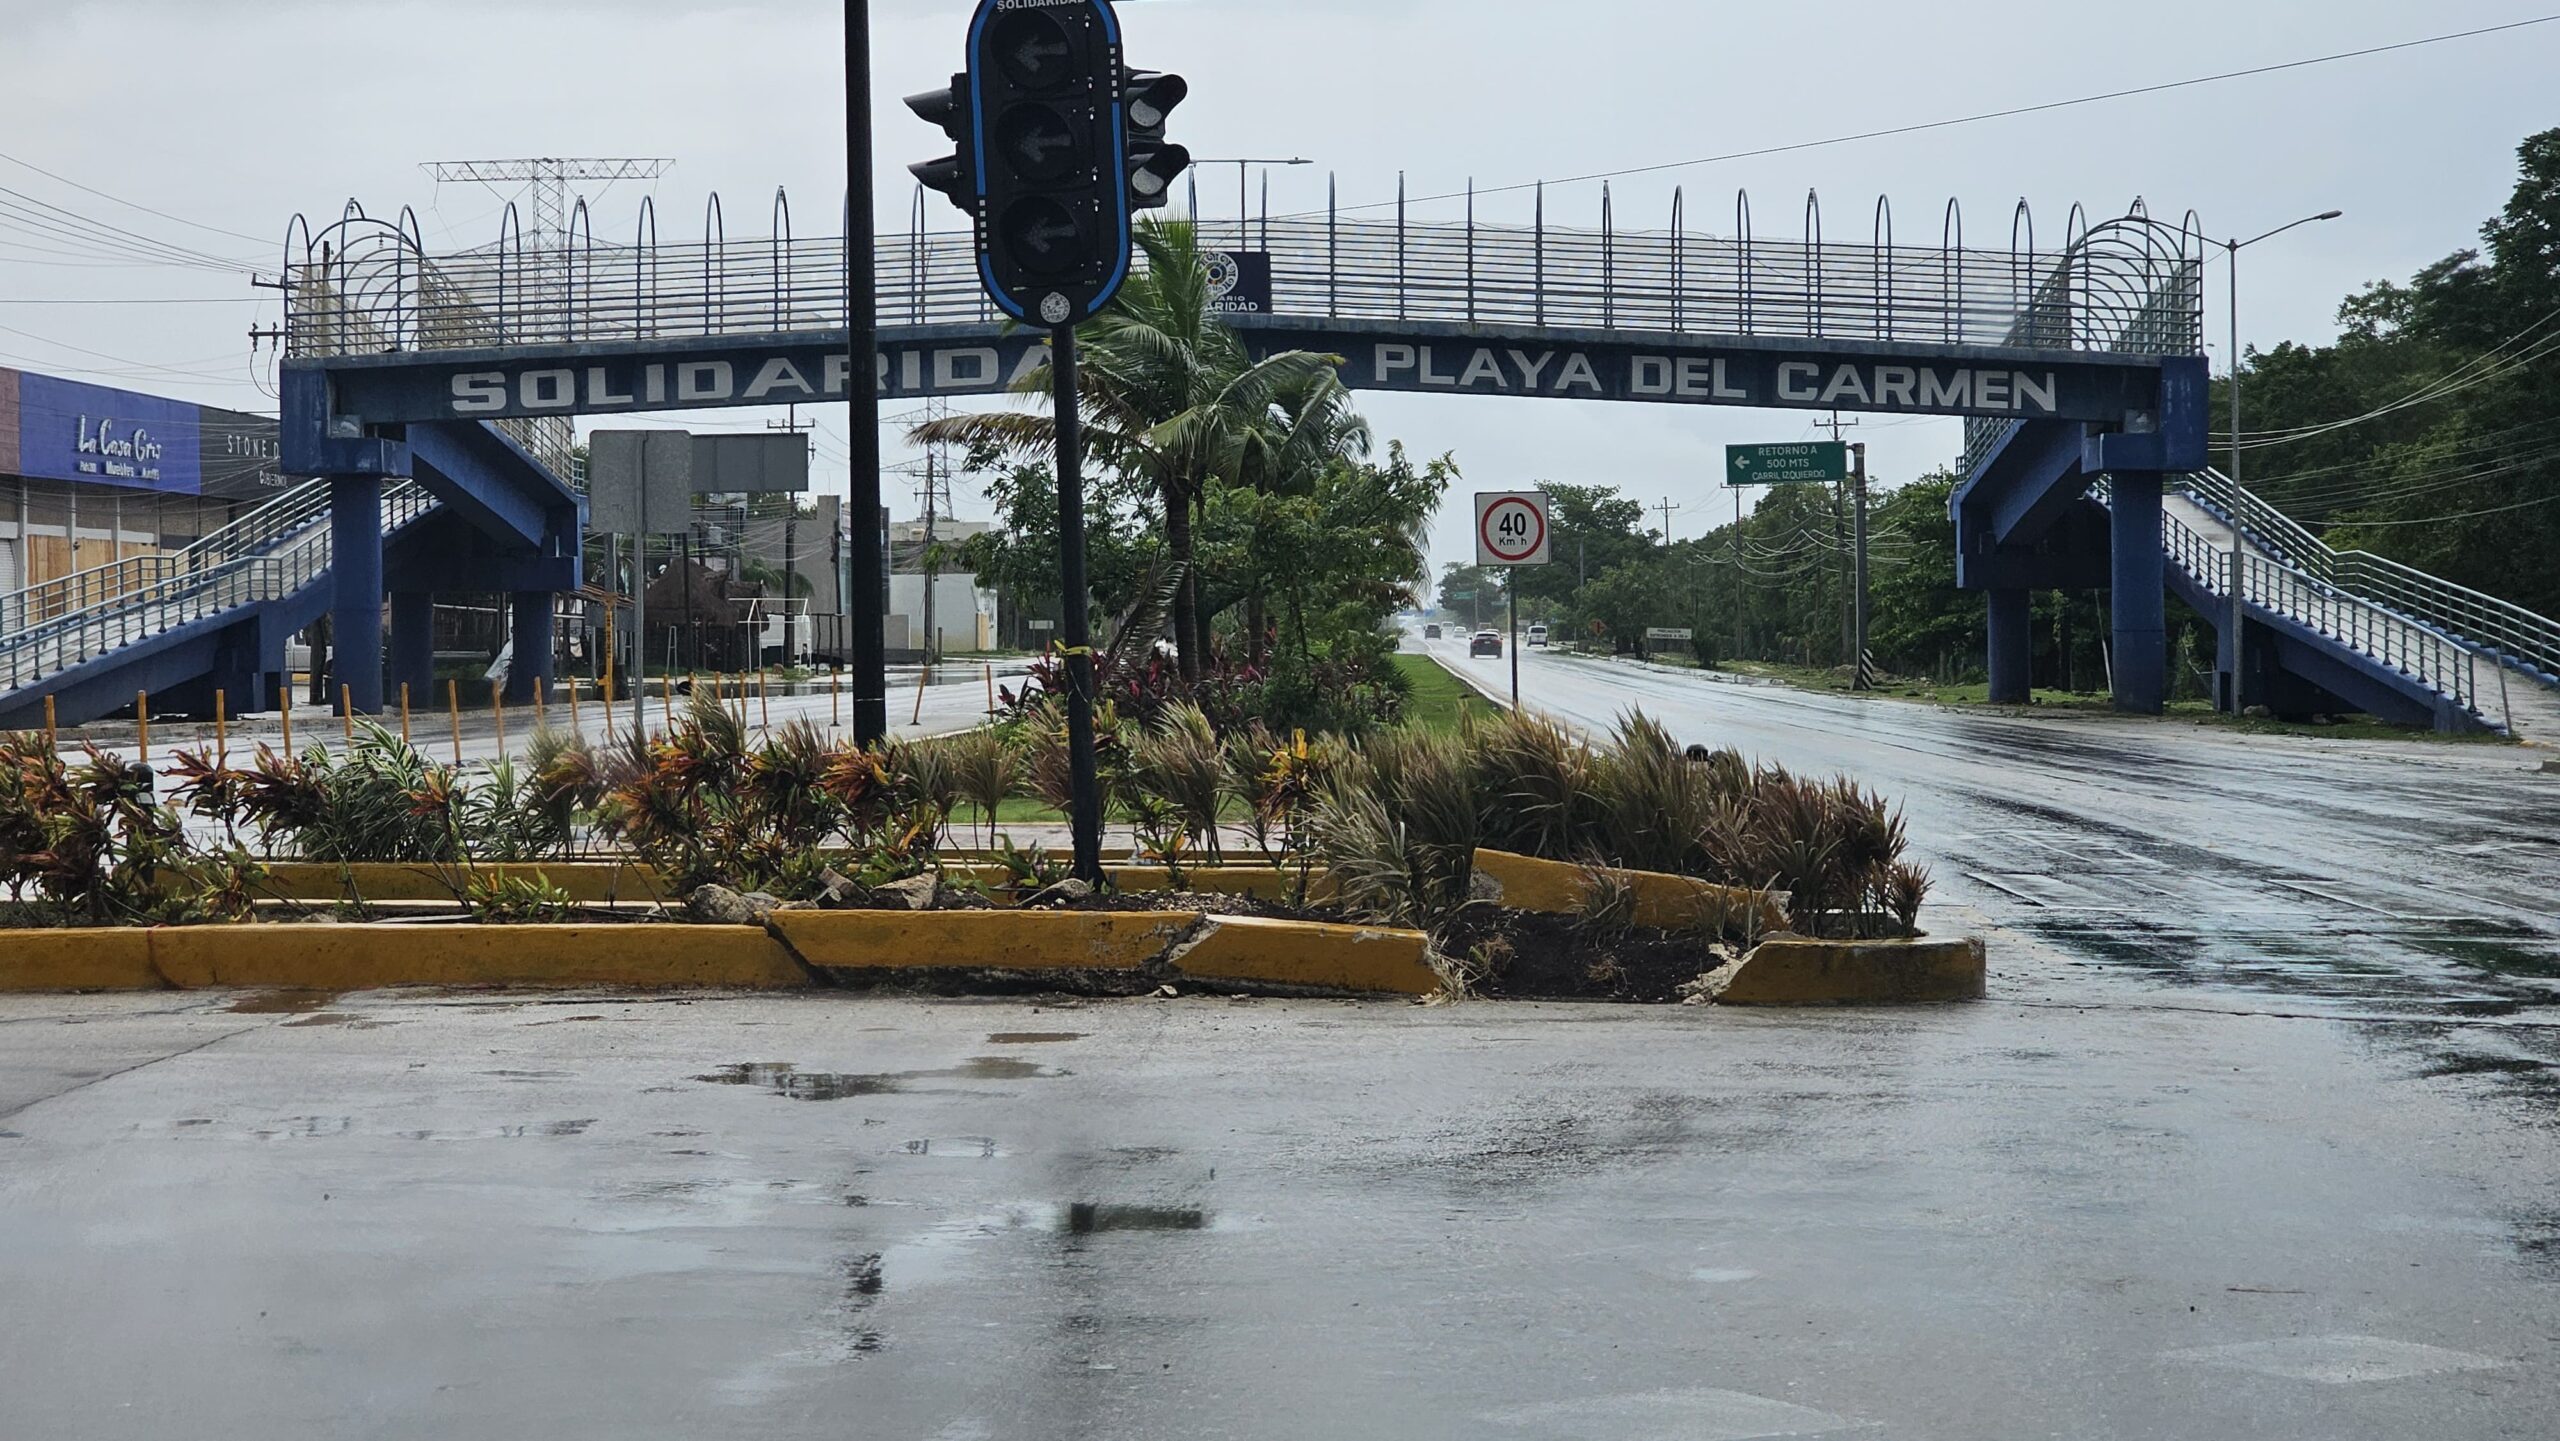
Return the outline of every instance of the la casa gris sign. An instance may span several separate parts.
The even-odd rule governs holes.
[[[154,438],[146,426],[121,424],[110,416],[93,420],[84,414],[78,416],[75,445],[76,469],[83,474],[115,479],[155,482],[162,478],[161,464],[166,447]]]

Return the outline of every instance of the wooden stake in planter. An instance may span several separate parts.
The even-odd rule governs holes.
[[[831,717],[831,729],[842,727],[841,691],[841,671],[830,670]]]
[[[568,698],[571,712],[572,735],[582,735],[582,721],[579,702],[579,687],[578,678],[573,674],[568,679]]]
[[[490,688],[497,753],[502,760],[505,756],[507,748],[502,691],[503,681],[491,681]]]
[[[351,747],[354,741],[355,715],[352,706],[351,684],[341,684],[341,706],[345,739]]]
[[[458,680],[448,679],[448,700],[451,724],[454,763],[457,768],[461,766],[463,758],[462,728],[458,697]]]
[[[43,700],[43,706],[48,747],[52,749],[58,749],[58,729],[56,719],[56,698],[51,694],[47,694]]]
[[[136,702],[138,726],[138,762],[147,772],[151,765],[150,716],[147,691],[138,691]]]
[[[673,709],[673,688],[671,676],[662,676],[662,705],[663,723],[671,734],[674,728]]]
[[[291,712],[291,688],[287,687],[286,694],[280,697],[279,710],[282,729],[281,743],[284,755],[288,758],[293,757],[294,751]]]
[[[410,685],[404,681],[399,688],[399,708],[401,731],[401,736],[404,746],[411,742],[411,694]]]
[[[993,717],[998,711],[995,688],[993,683],[992,666],[990,662],[984,666],[986,687],[988,696],[988,714]]]
[[[757,678],[758,693],[762,726],[769,731],[771,727],[769,696],[769,682],[764,672],[760,671]]]
[[[920,668],[919,685],[911,725],[921,724],[921,711],[930,674],[930,664]]]
[[[537,679],[534,702],[536,713],[537,733],[547,729],[547,704],[544,692],[546,688]]]
[[[216,769],[227,768],[227,717],[226,692],[218,687],[214,692],[214,707],[217,742]]]

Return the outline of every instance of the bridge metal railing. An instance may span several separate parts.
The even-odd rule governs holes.
[[[2473,647],[2435,627],[2354,594],[2339,585],[2249,546],[2240,554],[2244,603],[2264,612],[2285,617],[2442,695],[2466,712],[2487,720],[2478,686],[2479,654]],[[2172,511],[2163,516],[2163,537],[2171,560],[2209,593],[2227,600],[2231,594],[2232,558],[2227,543],[2198,531]]]
[[[288,278],[288,316],[322,317],[328,354],[374,354],[416,348],[402,343],[404,335],[426,336],[439,342],[432,348],[459,348],[484,343],[475,337],[495,332],[492,323],[469,296],[446,288],[431,271],[399,256],[403,247],[395,243],[388,250],[376,245],[370,259],[341,258],[307,267]],[[506,418],[492,423],[565,484],[577,484],[574,421],[565,417]],[[347,288],[379,282],[375,265],[389,255],[393,260],[395,287],[402,281],[418,286],[421,306],[413,318],[422,329],[403,331],[403,319]]]
[[[201,619],[294,594],[328,571],[332,550],[327,483],[315,482],[285,493],[183,551],[152,559],[156,564],[132,586],[84,607],[58,611],[22,625],[0,624],[0,695],[35,684],[75,666]],[[384,534],[395,532],[434,508],[437,502],[423,486],[405,480],[385,487],[382,508]],[[14,618],[83,593],[86,573],[50,583],[0,599],[0,612]],[[44,594],[30,602],[30,590]]]
[[[2186,488],[2192,499],[2228,523],[2236,516],[2251,544],[2323,583],[2478,648],[2529,677],[2548,685],[2560,685],[2560,623],[2526,608],[2443,579],[2397,561],[2360,550],[2338,551],[2254,492],[2238,486],[2218,470],[2207,470],[2186,478]]]
[[[1900,342],[2126,354],[2194,354],[2201,346],[2200,259],[2175,233],[2137,215],[2089,229],[2061,253],[1825,242],[1816,230],[1801,242],[1713,236],[1677,228],[1655,231],[1360,219],[1331,215],[1267,220],[1238,236],[1271,255],[1274,315],[1320,320],[1429,322],[1629,332]],[[839,238],[608,244],[587,239],[564,250],[528,250],[520,245],[427,257],[405,225],[333,230],[341,242],[288,264],[287,354],[301,357],[831,330],[847,323],[846,244]],[[984,296],[966,234],[881,236],[873,253],[883,325],[988,323],[999,318]]]

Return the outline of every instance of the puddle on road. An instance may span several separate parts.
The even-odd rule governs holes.
[[[910,1156],[927,1156],[939,1158],[992,1159],[1001,1157],[1004,1153],[992,1137],[950,1137],[906,1140],[898,1149],[899,1153]]]
[[[1198,1231],[1208,1229],[1209,1216],[1203,1209],[1077,1202],[1067,1206],[1064,1228],[1070,1234],[1082,1235],[1112,1232],[1155,1232]]]
[[[308,990],[276,990],[256,993],[239,999],[226,1008],[231,1014],[306,1014],[323,1010],[339,997],[340,992]]]
[[[999,1032],[987,1036],[987,1044],[999,1045],[1056,1044],[1070,1042],[1086,1038],[1089,1033],[1063,1032]]]
[[[894,1080],[885,1076],[858,1076],[818,1072],[802,1072],[790,1063],[744,1063],[725,1066],[714,1072],[692,1078],[703,1083],[759,1087],[793,1099],[815,1101],[835,1101],[860,1096],[887,1094],[901,1089]]]
[[[2527,1058],[2479,1055],[2452,1055],[2421,1072],[2422,1077],[2431,1078],[2477,1075],[2521,1075],[2536,1074],[2552,1069],[2549,1062]]]
[[[862,1075],[801,1071],[793,1063],[742,1063],[725,1066],[714,1072],[692,1078],[703,1083],[758,1087],[794,1100],[831,1101],[904,1092],[911,1082],[937,1080],[996,1081],[1049,1078],[1069,1074],[1018,1058],[978,1057],[955,1067]]]

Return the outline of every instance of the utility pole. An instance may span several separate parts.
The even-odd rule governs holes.
[[[1664,545],[1667,551],[1672,542],[1671,517],[1676,508],[1666,495],[1658,508],[1663,514],[1663,528],[1662,533]]]
[[[792,603],[796,594],[797,524],[799,509],[798,496],[786,496],[784,544],[784,594],[782,598],[783,636],[783,662],[785,666],[797,665],[799,657],[797,619],[793,616]],[[767,421],[768,428],[799,435],[814,429],[814,423],[806,427],[798,422],[795,404],[788,407],[786,420],[778,425]]]
[[[1851,445],[1854,516],[1855,570],[1853,688],[1861,691],[1873,688],[1873,678],[1868,657],[1870,557],[1869,552],[1869,502],[1865,443]]]
[[[1842,599],[1841,622],[1842,648],[1853,671],[1860,664],[1862,628],[1859,618],[1858,562],[1851,543],[1847,514],[1848,500],[1845,484],[1835,490],[1833,501],[1834,535],[1833,550],[1839,558]],[[1855,421],[1843,421],[1836,410],[1827,422],[1834,442],[1843,441],[1843,431],[1856,425]]]

